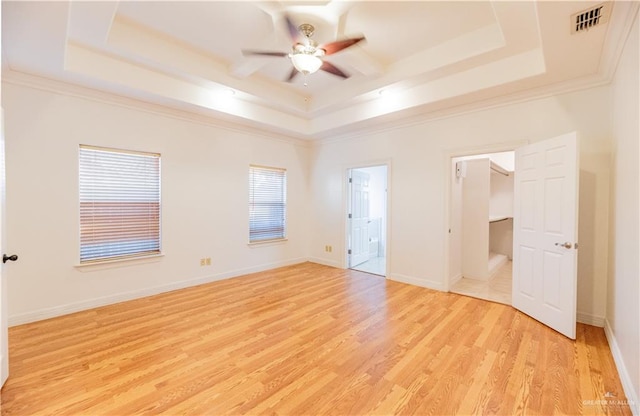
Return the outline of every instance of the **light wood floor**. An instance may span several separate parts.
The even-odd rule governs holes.
[[[379,415],[396,414],[441,415],[454,414],[630,414],[625,399],[602,328],[578,325],[578,341],[571,341],[508,306],[393,282],[364,273],[306,263],[95,309],[10,329],[10,377],[2,392],[2,415],[66,414],[70,415],[195,414]]]

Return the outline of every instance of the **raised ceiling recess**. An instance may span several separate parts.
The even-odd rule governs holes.
[[[183,2],[179,1],[28,1],[6,1],[2,3],[2,49],[3,81],[27,83],[63,82],[89,88],[83,92],[102,91],[170,108],[281,135],[307,139],[330,138],[418,119],[422,120],[601,84],[609,80],[640,4],[635,2],[544,1],[322,1]],[[300,53],[318,57],[319,71],[305,77],[292,70],[292,58]],[[276,51],[278,59],[268,54],[245,54],[241,51]]]

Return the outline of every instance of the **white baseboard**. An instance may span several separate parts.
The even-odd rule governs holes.
[[[441,291],[446,291],[444,282],[438,282],[395,273],[391,273],[385,278],[395,281],[412,285],[431,289]],[[335,261],[314,257],[310,257],[308,261],[332,267],[340,268],[344,268],[342,265]],[[462,278],[461,274],[458,279]]]
[[[314,257],[311,257],[307,259],[310,263],[311,262],[332,267],[341,268],[345,268],[337,261]]]
[[[577,322],[598,327],[605,327],[605,318],[602,316],[597,316],[587,313],[577,311]]]
[[[309,260],[306,257],[277,262],[264,264],[241,269],[233,270],[217,274],[195,278],[147,288],[72,303],[15,315],[9,317],[9,326],[14,326],[42,320],[112,304],[154,295],[162,293],[226,279],[286,266],[298,264]]]
[[[449,289],[462,279],[463,275],[461,274],[462,273],[458,274],[451,279],[450,278],[449,285]]]
[[[604,329],[609,345],[623,388],[626,397],[630,408],[634,416],[640,416],[640,403],[638,395],[633,385],[628,371],[625,365],[616,339],[608,320],[605,319],[604,325]]]
[[[444,282],[438,282],[426,279],[419,278],[395,273],[390,273],[387,277],[387,279],[422,287],[440,291],[445,291]]]

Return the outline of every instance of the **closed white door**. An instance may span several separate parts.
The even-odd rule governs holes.
[[[576,333],[577,259],[578,170],[577,137],[575,132],[516,149],[516,160],[514,196],[514,239],[512,303],[514,307],[570,338],[575,339]]]
[[[9,371],[8,364],[8,326],[7,287],[6,280],[2,275],[2,267],[2,263],[0,263],[0,389],[5,382],[8,376]],[[0,253],[3,253],[4,245],[4,225],[5,183],[4,142],[4,114],[2,109],[0,116]]]
[[[352,170],[350,178],[351,198],[350,223],[351,235],[349,253],[349,267],[354,267],[368,260],[369,258],[369,234],[368,230],[369,224],[369,186],[370,174],[356,170]]]

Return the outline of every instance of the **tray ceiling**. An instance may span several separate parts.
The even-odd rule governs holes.
[[[34,2],[2,1],[2,49],[4,78],[27,73],[235,122],[291,136],[311,139],[329,137],[412,117],[427,117],[513,99],[596,85],[608,81],[638,5],[634,2],[606,3],[607,22],[573,35],[571,16],[603,3],[599,2],[457,1],[283,1],[253,2],[191,1]],[[312,23],[316,29],[313,38],[321,44],[346,37],[365,35],[365,41],[325,58],[352,76],[345,80],[322,71],[306,76],[297,76],[292,83],[283,82],[292,68],[289,58],[242,56],[242,48],[289,52],[292,46],[284,22],[285,14],[296,23]]]

